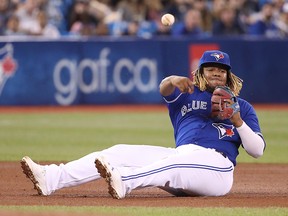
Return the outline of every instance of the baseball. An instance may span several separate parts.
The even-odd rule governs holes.
[[[175,17],[171,14],[167,14],[169,13],[165,14],[161,17],[161,23],[166,26],[170,26],[173,25],[174,21],[175,23]]]

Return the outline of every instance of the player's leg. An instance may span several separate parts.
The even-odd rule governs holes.
[[[141,145],[131,145],[119,144],[107,149],[100,152],[95,152],[87,155],[77,160],[75,160],[65,164],[56,165],[56,164],[47,165],[40,167],[45,169],[45,177],[41,176],[42,173],[32,173],[32,177],[28,177],[33,181],[34,185],[36,185],[35,180],[32,180],[40,176],[42,181],[43,177],[45,180],[45,186],[43,183],[40,187],[45,188],[43,193],[39,193],[39,189],[38,192],[39,194],[48,195],[62,188],[80,185],[100,178],[100,176],[95,167],[94,161],[98,156],[99,154],[104,155],[110,160],[113,165],[117,166],[132,167],[130,168],[140,167],[146,165],[175,153],[177,151],[172,148],[167,148],[155,146]],[[33,169],[33,167],[31,168],[28,167],[29,170]],[[36,172],[40,169],[34,169]]]
[[[38,192],[39,195],[49,195],[57,190],[65,187],[74,186],[85,183],[91,181],[100,177],[97,171],[93,165],[93,162],[99,153],[100,152],[94,152],[79,159],[65,164],[62,163],[58,165],[54,164],[46,165],[41,165],[36,163],[26,156],[22,158],[21,163],[22,168],[24,173],[33,183],[35,188]]]
[[[122,144],[118,144],[116,145],[111,147],[100,152],[101,155],[108,159],[111,165],[119,167],[119,166],[124,167],[133,167],[131,168],[141,167],[162,159],[174,154],[178,154],[175,148],[170,148],[158,146],[148,145],[136,145]],[[96,158],[94,158],[93,165],[95,165],[94,162]]]
[[[137,189],[151,186],[163,188],[167,191],[175,193],[176,192],[185,193],[190,195],[213,196],[218,196],[227,194],[231,189],[233,181],[233,172],[234,168],[232,163],[226,158],[212,149],[207,149],[203,148],[203,149],[194,150],[190,152],[181,152],[177,155],[173,155],[167,158],[148,165],[141,168],[133,169],[121,167],[116,168],[119,174],[121,181],[121,185],[119,179],[113,179],[113,169],[111,169],[107,172],[112,171],[110,181],[112,178],[112,183],[118,182],[116,186],[112,185],[112,189],[115,186],[116,194],[118,189],[121,199],[126,194],[130,193],[133,189]],[[108,173],[104,173],[104,177]]]
[[[100,176],[96,169],[94,164],[95,160],[100,154],[105,156],[110,161],[113,166],[120,166],[134,168],[143,166],[154,162],[168,156],[172,154],[176,154],[176,150],[172,148],[167,148],[155,146],[143,145],[134,145],[118,144],[100,152],[95,152],[87,155],[77,160],[64,164],[57,165],[53,164],[46,167],[47,182],[47,186],[50,191],[54,191],[62,188],[80,185],[100,178]]]
[[[174,181],[167,185],[160,187],[162,189],[177,196],[181,196],[181,193],[193,196],[221,196],[227,194],[231,190],[233,182],[233,178],[234,166],[230,160],[219,153],[213,150],[209,150],[212,152],[201,152],[190,154],[194,158],[186,165],[186,161],[188,162],[190,158],[188,155],[184,157],[182,162],[185,164],[184,166],[180,165],[178,169],[176,164],[175,168],[178,172],[174,173],[172,168],[169,175],[172,174]],[[175,188],[176,190],[177,193],[175,193]],[[205,157],[204,159],[201,157]]]

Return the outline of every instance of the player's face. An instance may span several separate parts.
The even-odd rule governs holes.
[[[208,86],[212,89],[213,89],[217,86],[225,86],[227,81],[227,70],[223,68],[220,68],[216,66],[208,66],[203,68],[203,72],[204,76],[208,83]]]

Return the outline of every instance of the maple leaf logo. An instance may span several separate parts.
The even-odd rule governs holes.
[[[231,137],[235,134],[233,130],[234,130],[234,126],[233,125],[229,125],[222,123],[215,123],[211,124],[218,130],[219,135],[219,139],[221,139],[225,137]]]
[[[230,137],[232,137],[234,134],[233,130],[229,128],[229,130],[227,127],[226,131],[226,135]]]
[[[8,79],[13,76],[16,71],[17,67],[17,63],[15,59],[13,57],[13,49],[14,49],[12,44],[6,44],[4,47],[0,48],[0,56],[1,54],[0,63],[0,96]]]
[[[3,60],[2,61],[2,70],[4,75],[9,76],[9,77],[13,75],[16,70],[17,66],[17,64],[15,60],[10,56],[5,56]]]

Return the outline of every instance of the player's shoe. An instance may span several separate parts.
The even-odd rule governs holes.
[[[23,172],[26,176],[26,177],[30,179],[34,185],[34,189],[36,189],[39,195],[43,195],[46,196],[50,194],[47,189],[46,184],[46,179],[45,181],[46,176],[46,172],[44,166],[38,164],[34,162],[27,156],[24,156],[21,161],[21,165]]]
[[[125,197],[125,191],[124,184],[123,184],[121,176],[118,170],[110,165],[111,164],[107,162],[104,157],[100,157],[95,160],[95,164],[98,171],[101,177],[105,179],[108,184],[108,191],[111,196],[116,199],[121,199]]]

